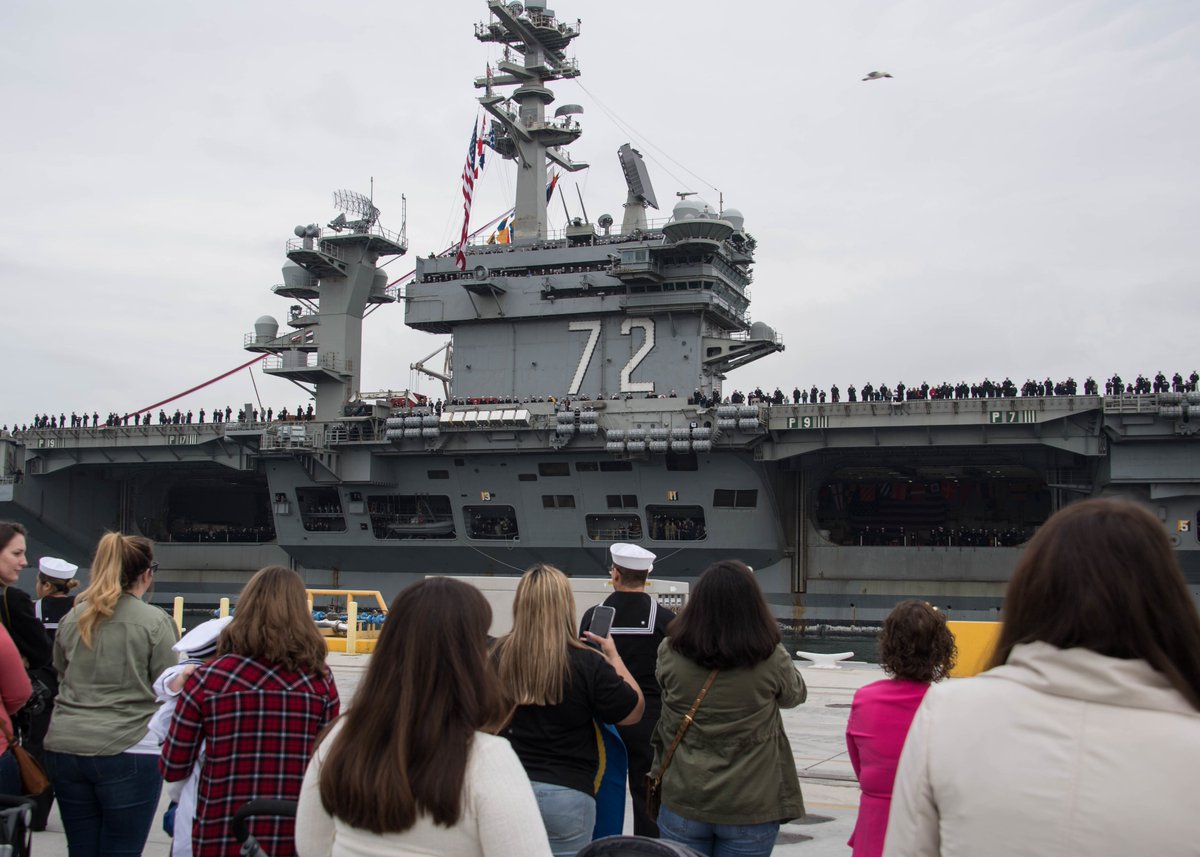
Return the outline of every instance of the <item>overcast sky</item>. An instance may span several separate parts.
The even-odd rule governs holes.
[[[574,49],[584,76],[555,85],[559,103],[580,103],[585,133],[571,153],[593,167],[576,176],[590,215],[620,214],[625,195],[615,149],[628,139],[644,153],[664,212],[680,189],[740,209],[759,243],[751,315],[778,328],[787,350],[731,374],[724,389],[992,379],[1192,371],[1200,332],[1200,5],[1191,0],[784,2],[562,0],[553,6],[561,19],[583,21]],[[423,3],[365,0],[341,7],[311,0],[193,3],[8,0],[0,43],[0,294],[5,322],[0,347],[5,370],[0,423],[25,422],[36,412],[135,410],[192,386],[249,360],[241,341],[260,314],[285,318],[289,301],[271,295],[294,225],[331,219],[333,189],[374,190],[384,225],[396,230],[406,194],[411,255],[446,248],[459,228],[461,162],[477,109],[472,81],[499,52],[472,37],[487,4],[470,0]],[[440,389],[407,368],[445,340],[406,329],[399,305],[382,308],[366,320],[363,389]],[[494,157],[479,183],[474,224],[511,206],[515,167]],[[196,409],[253,400],[250,376],[246,372],[178,403]],[[301,392],[287,381],[256,376],[264,405],[295,407]],[[895,78],[864,84],[859,78],[878,68]],[[407,256],[387,267],[397,277],[413,267]],[[554,228],[565,219],[557,198],[550,211]],[[566,197],[577,208],[573,176]]]

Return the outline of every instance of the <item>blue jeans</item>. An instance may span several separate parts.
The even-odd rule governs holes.
[[[754,824],[712,824],[686,818],[675,813],[662,804],[657,821],[661,837],[683,844],[708,857],[768,857],[772,852],[780,827],[778,821]]]
[[[131,753],[92,757],[46,751],[46,767],[57,797],[71,857],[136,857],[142,853],[156,810],[162,785],[157,756]]]
[[[590,795],[567,787],[537,782],[531,782],[533,790],[548,836],[553,857],[574,857],[578,851],[590,842],[595,824],[596,810],[595,799]]]
[[[0,794],[16,796],[21,796],[24,792],[21,782],[19,768],[11,749],[6,749],[4,753],[0,758]]]

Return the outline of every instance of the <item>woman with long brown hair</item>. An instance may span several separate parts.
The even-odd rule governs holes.
[[[663,709],[652,742],[656,752],[651,772],[662,777],[662,802],[657,821],[662,838],[679,842],[709,857],[770,855],[782,821],[802,816],[804,808],[795,762],[782,722],[781,709],[796,707],[806,699],[806,686],[781,642],[781,634],[750,567],[737,560],[722,560],[708,567],[694,585],[684,609],[668,628],[668,637],[659,647],[657,673],[662,689]],[[664,772],[664,760],[692,706],[706,686],[707,690]]]
[[[1200,791],[1200,619],[1161,522],[1149,510],[1129,500],[1097,499],[1076,503],[1053,515],[1029,543],[1009,583],[1003,607],[1003,625],[990,669],[974,678],[937,685],[927,693],[909,732],[896,777],[884,855],[1061,855],[1196,854],[1195,821],[1185,808],[1190,796]]]
[[[594,720],[623,726],[637,723],[645,706],[639,686],[622,661],[611,638],[586,634],[599,651],[582,644],[575,634],[576,611],[569,579],[554,566],[538,564],[526,571],[517,587],[513,605],[513,630],[497,642],[494,659],[504,695],[514,714],[504,734],[510,741],[531,781],[554,857],[570,857],[591,840],[596,812],[594,781],[599,762]]]
[[[172,647],[177,638],[175,625],[164,611],[141,601],[151,586],[157,565],[149,539],[109,532],[99,540],[86,589],[77,596],[74,608],[60,621],[54,648],[54,663],[61,680],[49,729],[44,740],[47,773],[52,781],[72,857],[141,855],[162,789],[157,762],[159,747],[147,727],[157,707],[152,684],[162,671],[178,662]]]
[[[508,742],[485,731],[503,712],[499,685],[488,664],[487,637],[492,612],[480,591],[460,581],[434,577],[409,586],[393,601],[363,682],[372,697],[351,708],[325,735],[306,772],[295,823],[299,857],[317,857],[415,853],[460,857],[550,857],[548,843],[529,780]]]
[[[238,852],[230,821],[238,808],[254,798],[296,800],[317,735],[339,712],[339,698],[326,661],[327,648],[308,609],[304,584],[294,570],[272,565],[257,572],[241,591],[232,620],[219,637],[217,657],[194,671],[181,693],[162,753],[161,769],[168,782],[186,779],[203,752],[193,832],[193,854],[197,857],[217,857]],[[286,857],[296,853],[291,819],[259,818],[250,822],[251,832],[272,857]]]

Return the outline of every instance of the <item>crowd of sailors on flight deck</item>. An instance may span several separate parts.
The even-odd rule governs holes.
[[[1071,396],[1078,394],[1079,384],[1070,377],[1063,381],[1056,382],[1048,378],[1043,381],[1028,380],[1018,388],[1008,377],[999,383],[986,378],[982,382],[969,384],[964,381],[953,385],[948,382],[932,386],[925,382],[918,386],[910,387],[900,382],[894,389],[883,383],[877,387],[868,381],[861,389],[851,385],[846,388],[846,402],[945,400],[959,399]],[[1196,392],[1200,383],[1200,373],[1194,370],[1187,378],[1177,371],[1170,379],[1161,370],[1151,379],[1140,373],[1133,382],[1127,383],[1116,373],[1104,382],[1105,395],[1176,393]],[[789,404],[787,394],[778,387],[770,394],[759,387],[748,393],[735,390],[726,401],[733,404],[755,404],[782,405]],[[814,385],[808,389],[793,388],[790,404],[810,404],[837,403],[841,401],[842,390],[834,384],[827,392]],[[1099,396],[1099,384],[1090,375],[1083,384],[1083,395]]]
[[[696,580],[678,616],[644,591],[656,556],[635,545],[612,545],[611,594],[575,624],[575,596],[563,571],[539,562],[524,572],[515,592],[510,633],[490,639],[491,609],[480,590],[454,578],[430,577],[405,588],[394,600],[362,682],[372,699],[345,712],[298,574],[281,566],[263,568],[243,588],[231,618],[205,622],[181,638],[166,612],[144,602],[157,569],[150,540],[108,532],[97,545],[86,589],[72,594],[73,564],[42,558],[35,602],[15,585],[27,561],[24,527],[0,521],[0,777],[0,793],[20,794],[21,777],[10,743],[31,728],[26,706],[37,669],[55,682],[40,754],[52,783],[42,802],[57,799],[71,856],[135,855],[144,849],[165,779],[171,798],[172,855],[236,854],[231,815],[249,799],[297,800],[296,818],[256,817],[249,830],[272,857],[433,853],[450,857],[568,857],[623,826],[626,780],[635,805],[634,834],[666,840],[664,854],[768,857],[784,823],[805,816],[800,781],[780,711],[805,703],[807,692],[751,568],[736,560],[716,561]],[[1180,808],[1200,787],[1200,769],[1187,749],[1200,745],[1200,618],[1160,520],[1132,499],[1104,498],[1077,502],[1054,514],[1021,556],[1006,588],[1001,629],[985,672],[945,682],[956,661],[955,641],[941,612],[921,600],[900,601],[884,622],[879,651],[885,678],[857,690],[849,713],[845,744],[862,793],[850,846],[855,857],[997,857],[1011,854],[1194,855],[1194,820]]]
[[[172,415],[160,409],[155,422],[160,425],[205,424],[207,420],[214,424],[231,422],[244,423],[268,423],[276,420],[309,421],[314,418],[314,407],[310,402],[307,406],[301,405],[291,412],[284,406],[277,412],[271,407],[261,410],[256,408],[235,410],[229,406],[208,411],[202,407],[197,413],[189,409],[185,411],[176,409]],[[36,429],[121,427],[152,424],[152,416],[149,411],[133,414],[111,413],[102,421],[98,412],[79,414],[73,411],[69,417],[65,413],[57,416],[44,414],[35,415],[32,423],[14,427],[14,431],[26,431],[31,428]]]
[[[1018,388],[1008,377],[998,383],[986,377],[982,382],[930,385],[926,382],[916,386],[865,383],[860,389],[850,384],[845,391],[847,402],[907,401],[996,398],[1068,396],[1078,395],[1079,384],[1071,376],[1063,381],[1029,379]],[[202,408],[198,412],[177,410],[171,415],[160,409],[157,416],[158,425],[204,424],[207,418],[211,423],[271,423],[277,418],[282,421],[311,421],[314,417],[314,406],[310,403],[289,412],[287,408],[249,409],[217,408],[209,412]],[[31,423],[12,426],[14,434],[34,429],[87,428],[152,425],[151,412],[136,414],[110,412],[102,422],[98,412],[66,415],[36,415]],[[1193,370],[1188,377],[1176,371],[1170,379],[1161,370],[1150,379],[1141,373],[1128,384],[1116,373],[1104,382],[1104,395],[1196,392],[1200,387],[1200,372]],[[688,403],[707,408],[723,404],[789,405],[787,394],[777,386],[771,394],[757,387],[748,393],[736,390],[723,398],[696,389],[687,399]],[[485,396],[449,398],[446,406],[513,405],[550,402],[560,409],[571,409],[572,399],[568,396]],[[825,390],[814,385],[807,389],[794,387],[789,404],[819,404],[841,402],[842,390],[836,384]],[[633,393],[575,397],[580,401],[634,399]],[[1083,395],[1099,395],[1100,384],[1090,376],[1083,382]],[[673,389],[667,393],[646,393],[638,397],[653,398],[678,398],[677,392]],[[442,413],[443,401],[438,399],[427,406],[436,414]],[[10,428],[4,424],[0,433],[8,434]]]

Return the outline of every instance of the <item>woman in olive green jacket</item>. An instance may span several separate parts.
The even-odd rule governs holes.
[[[654,735],[655,758],[652,772],[659,772],[682,722],[713,670],[717,674],[662,776],[662,802],[658,822],[662,836],[684,844],[710,857],[770,855],[781,822],[804,815],[803,802],[794,760],[779,710],[800,705],[806,698],[806,686],[780,642],[780,633],[750,568],[737,560],[727,560],[710,565],[693,588],[686,606],[670,627],[658,653],[657,676],[662,689],[662,713]]]

